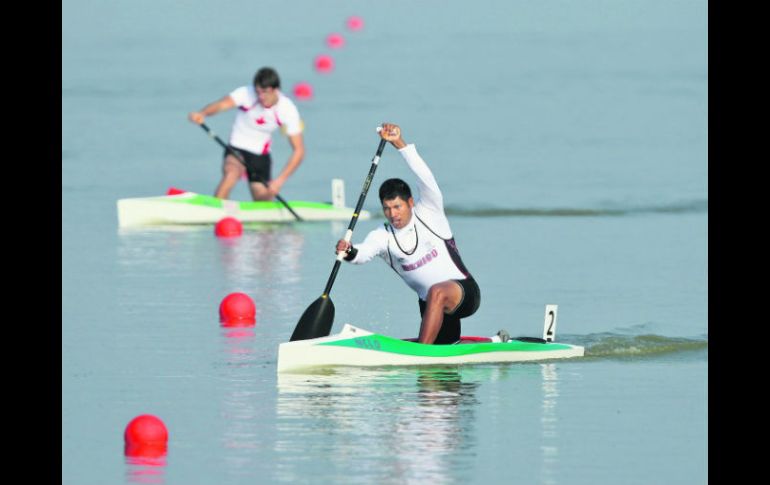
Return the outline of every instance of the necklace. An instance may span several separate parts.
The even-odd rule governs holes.
[[[413,224],[416,239],[414,248],[409,252],[403,249],[400,245],[398,241],[394,230],[392,226],[389,226],[392,234],[397,246],[404,254],[409,255],[414,254],[419,244],[419,240],[418,233],[416,229],[416,224]]]

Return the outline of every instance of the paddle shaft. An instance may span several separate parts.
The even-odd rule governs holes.
[[[345,242],[350,242],[354,228],[356,224],[365,199],[371,184],[381,156],[386,143],[386,139],[381,139],[375,156],[372,161],[369,172],[363,185],[363,187],[347,230],[344,237]],[[333,268],[323,293],[322,298],[327,297],[330,292],[337,275],[341,262],[344,258],[345,252],[339,252]]]
[[[346,252],[340,251],[337,256],[333,269],[328,280],[323,294],[308,307],[300,318],[289,341],[312,339],[328,336],[333,324],[335,310],[329,294]],[[381,139],[375,156],[372,161],[371,167],[364,183],[363,188],[344,238],[349,243],[365,198],[370,186],[380,158],[386,143],[386,139]]]
[[[232,148],[217,136],[205,123],[200,123],[203,130],[220,145],[237,158],[246,167],[246,163],[241,154],[232,149]],[[275,198],[281,202],[291,213],[298,221],[302,221],[302,219],[288,204],[279,194],[275,194]],[[257,174],[257,177],[261,183],[268,187],[268,182],[263,178]]]

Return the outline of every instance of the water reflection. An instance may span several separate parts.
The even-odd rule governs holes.
[[[284,288],[296,286],[302,282],[300,273],[303,247],[305,242],[305,234],[289,225],[261,225],[257,228],[246,226],[242,236],[237,238],[218,238],[220,258],[225,277],[230,287],[247,289],[249,293],[255,289],[258,293],[260,301],[281,305],[285,309],[290,309],[300,303],[291,300],[293,292],[287,292]]]
[[[152,270],[169,271],[178,276],[189,272],[190,262],[198,260],[198,258],[191,259],[201,244],[213,237],[213,233],[201,226],[160,226],[137,229],[123,229],[119,231],[119,243],[117,247],[117,264],[125,270],[141,271]]]
[[[354,459],[357,464],[355,478],[373,483],[441,483],[449,480],[459,455],[467,457],[466,451],[473,447],[474,411],[478,403],[474,395],[479,383],[463,381],[459,368],[455,366],[388,369],[337,369],[313,375],[278,375],[277,417],[275,447],[279,460],[276,467],[276,479],[290,481],[300,479],[306,472],[300,469],[308,465],[296,460],[297,451],[302,450],[310,456],[328,456],[323,473],[339,477]]]
[[[253,459],[258,456],[254,451],[259,445],[259,422],[262,414],[255,384],[255,368],[257,359],[254,348],[255,332],[254,327],[221,327],[222,360],[219,375],[224,387],[222,393],[220,414],[222,418],[223,428],[221,439],[222,446],[228,451],[224,454],[227,473],[236,476],[248,476],[253,466]]]
[[[393,468],[396,477],[406,483],[439,483],[449,480],[454,474],[449,462],[456,451],[471,449],[474,437],[473,428],[474,412],[477,402],[474,393],[479,384],[474,382],[463,382],[457,368],[429,368],[417,370],[417,386],[416,399],[407,401],[399,406],[400,419],[395,423],[395,433],[388,435],[391,439],[388,445],[395,458]]]
[[[555,485],[558,474],[558,437],[556,405],[559,396],[557,367],[555,363],[541,364],[542,384],[542,408],[541,423],[542,435],[541,450],[542,454],[541,483],[545,485]]]
[[[255,277],[280,278],[287,279],[287,283],[294,283],[298,278],[297,274],[300,268],[300,258],[304,242],[304,234],[291,226],[284,224],[282,225],[266,225],[257,227],[245,226],[242,236],[235,238],[218,238],[220,253],[224,268],[228,276],[236,280],[245,278],[250,280]]]
[[[116,276],[121,283],[118,291],[119,305],[127,311],[133,312],[138,298],[145,306],[171,308],[175,311],[188,311],[203,304],[203,300],[192,290],[209,291],[215,285],[227,292],[242,291],[253,297],[260,313],[274,309],[280,312],[296,312],[296,308],[308,304],[304,300],[299,302],[296,289],[301,283],[302,256],[306,238],[312,237],[313,231],[321,228],[308,225],[266,224],[257,226],[245,224],[242,236],[234,238],[217,238],[209,226],[165,226],[121,232],[117,252],[117,266]],[[162,287],[164,291],[146,291],[151,286]]]
[[[300,228],[285,224],[245,224],[241,237],[219,238],[214,235],[211,226],[162,226],[120,231],[117,260],[121,267],[138,270],[157,270],[172,271],[175,276],[188,276],[193,270],[205,268],[208,272],[212,244],[217,245],[225,275],[231,284],[242,285],[251,283],[255,279],[276,280],[280,283],[293,284],[298,282],[301,257],[306,235]]]
[[[126,444],[124,451],[126,467],[126,482],[147,485],[161,485],[165,483],[166,450],[166,446],[131,446]]]
[[[354,483],[455,483],[463,477],[502,477],[493,464],[505,463],[527,468],[519,471],[515,483],[537,483],[555,485],[560,477],[560,445],[558,402],[560,397],[558,363],[365,369],[355,368],[327,370],[311,375],[278,375],[274,482],[295,482],[312,475],[318,483],[334,481],[351,473],[351,463],[356,463]],[[511,434],[528,437],[524,448],[510,446]],[[484,454],[484,469],[478,471],[480,449]],[[486,409],[488,416],[479,416],[480,409]],[[512,391],[517,397],[512,402]]]

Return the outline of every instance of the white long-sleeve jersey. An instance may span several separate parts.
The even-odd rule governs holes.
[[[399,152],[418,179],[417,186],[418,196],[413,196],[415,200],[411,219],[402,229],[397,229],[386,223],[385,226],[371,231],[361,243],[355,244],[356,256],[350,262],[354,264],[362,264],[370,261],[376,256],[383,258],[419,296],[422,300],[426,299],[428,291],[434,284],[453,279],[465,279],[471,276],[462,261],[455,243],[448,220],[444,212],[443,197],[434,176],[425,162],[418,153],[414,145],[410,144],[399,150]]]

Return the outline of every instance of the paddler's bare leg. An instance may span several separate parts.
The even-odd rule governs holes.
[[[432,344],[435,340],[441,328],[445,311],[450,312],[457,308],[461,302],[463,297],[463,291],[461,286],[457,283],[453,281],[446,281],[433,285],[430,289],[427,295],[425,309],[422,320],[418,341],[425,344]]]
[[[264,184],[260,182],[250,182],[249,185],[253,200],[257,201],[260,200],[271,200],[272,194],[268,190]]]
[[[244,167],[233,155],[228,154],[223,163],[223,176],[215,192],[215,197],[223,199],[227,199],[232,189],[246,170]]]

